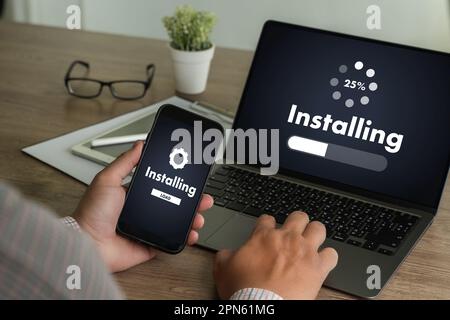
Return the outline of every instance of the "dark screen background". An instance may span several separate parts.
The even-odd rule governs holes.
[[[195,210],[210,168],[208,164],[188,164],[182,169],[174,169],[169,163],[169,155],[178,142],[171,142],[171,133],[178,128],[184,128],[190,131],[193,138],[193,121],[184,122],[173,118],[168,113],[163,111],[157,119],[150,138],[147,142],[147,146],[139,167],[133,178],[133,183],[126,200],[120,219],[120,224],[126,224],[128,229],[132,229],[144,236],[146,240],[161,246],[167,245],[171,247],[176,248],[184,243]],[[169,177],[179,176],[190,186],[196,187],[196,193],[191,199],[187,193],[147,177],[145,175],[148,166],[157,173],[165,174]],[[181,199],[181,204],[177,205],[151,195],[153,187]],[[191,150],[186,150],[189,154]]]
[[[430,207],[437,207],[444,180],[448,170],[450,127],[450,60],[448,56],[371,42],[277,24],[271,24],[261,38],[234,128],[280,128],[280,167],[286,169],[342,183]],[[327,132],[287,123],[288,115],[292,104],[297,104],[297,110],[307,112],[312,116],[331,114],[333,119],[350,122],[352,115],[372,120],[372,128],[385,130],[386,134],[394,132],[404,135],[402,146],[399,152],[394,154],[388,153],[381,144],[334,134],[329,128]],[[383,155],[388,159],[388,168],[382,172],[372,171],[289,150],[286,144],[289,136],[297,135],[325,142],[333,143]],[[370,81],[352,68],[356,61],[364,61],[364,69],[372,68],[377,72],[372,79],[378,84],[378,91],[368,93],[371,102],[365,106],[357,104],[351,108],[345,107],[342,98],[337,102],[330,97],[335,89],[330,86],[330,79],[336,76],[342,81],[344,77],[339,74],[338,67],[343,64],[349,67],[346,78],[365,81],[367,87]],[[350,97],[359,92],[346,91],[339,85],[341,92]]]

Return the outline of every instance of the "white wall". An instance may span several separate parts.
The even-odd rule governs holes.
[[[82,9],[82,27],[87,30],[155,38],[168,39],[161,22],[161,17],[172,14],[176,5],[188,3],[199,9],[210,10],[218,15],[218,23],[213,34],[213,41],[220,46],[249,49],[255,48],[261,26],[266,19],[276,19],[299,24],[390,41],[450,52],[450,0],[274,0],[106,0],[10,0],[8,5],[11,18],[15,20],[64,27],[66,16],[65,9],[70,4],[79,4]],[[366,7],[371,4],[380,5],[382,12],[382,30],[370,31],[366,28]]]

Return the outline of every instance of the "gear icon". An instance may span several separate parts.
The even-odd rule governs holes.
[[[183,169],[184,167],[188,162],[188,153],[182,148],[174,148],[170,154],[169,157],[169,164],[175,169]],[[175,161],[175,157],[178,155],[181,155],[182,159],[180,163],[176,163]]]

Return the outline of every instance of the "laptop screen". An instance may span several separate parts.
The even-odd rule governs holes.
[[[449,167],[450,151],[450,55],[435,52],[269,21],[263,29],[233,128],[279,129],[280,145],[279,157],[281,173],[287,173],[345,187],[352,191],[393,202],[409,204],[434,211],[438,205]]]

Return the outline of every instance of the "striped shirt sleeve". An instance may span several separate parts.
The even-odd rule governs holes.
[[[66,226],[78,231],[81,231],[80,227],[78,223],[74,218],[70,216],[67,216],[60,219],[60,221]]]
[[[245,288],[239,290],[233,294],[230,298],[230,300],[283,300],[283,298],[277,294],[269,290],[258,288]]]
[[[0,299],[121,299],[123,296],[96,249],[91,239],[81,232],[65,227],[54,214],[47,209],[23,198],[19,193],[0,182]]]

